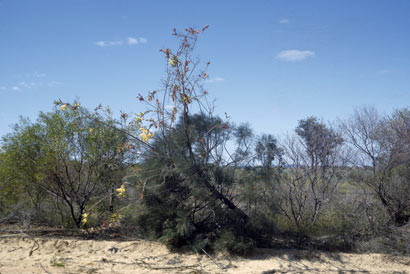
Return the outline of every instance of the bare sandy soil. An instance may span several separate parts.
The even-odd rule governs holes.
[[[253,255],[247,258],[242,258],[220,254],[211,256],[204,254],[189,254],[171,253],[162,244],[142,240],[130,241],[86,240],[67,237],[60,237],[46,236],[36,237],[21,233],[17,234],[1,233],[0,238],[0,273],[113,273],[245,273],[385,273],[410,273],[410,257],[385,255],[381,254],[363,254],[331,253],[301,250],[283,250],[257,249]]]

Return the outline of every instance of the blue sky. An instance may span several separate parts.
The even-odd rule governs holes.
[[[189,26],[201,27],[209,23],[210,27],[200,40],[197,53],[203,61],[211,61],[210,74],[211,81],[207,85],[211,97],[215,98],[218,113],[227,112],[236,123],[249,122],[257,132],[279,134],[293,129],[299,119],[314,115],[326,121],[348,116],[356,106],[373,105],[382,112],[390,113],[393,109],[410,106],[410,0],[313,1],[269,0],[259,1],[145,1],[69,0],[65,1],[45,0],[0,0],[0,136],[10,132],[10,125],[17,122],[20,115],[34,119],[40,111],[51,111],[53,100],[60,98],[65,101],[71,101],[78,97],[83,105],[93,108],[99,104],[108,105],[115,111],[138,112],[144,110],[136,98],[137,94],[160,88],[165,66],[161,48],[175,46],[175,39],[170,35],[173,28],[182,29]]]

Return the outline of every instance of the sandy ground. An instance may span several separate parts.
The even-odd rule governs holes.
[[[113,273],[245,273],[384,273],[410,273],[410,257],[392,256],[380,254],[362,254],[330,253],[299,250],[284,250],[256,249],[255,254],[247,258],[242,258],[224,255],[189,254],[170,253],[164,246],[158,243],[140,240],[132,241],[83,240],[65,237],[33,237],[21,234],[1,234],[0,239],[0,273]]]

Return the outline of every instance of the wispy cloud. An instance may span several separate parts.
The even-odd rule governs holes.
[[[378,75],[382,75],[389,74],[391,71],[387,69],[383,69],[378,71],[377,72]]]
[[[9,83],[9,85],[4,85],[0,86],[0,91],[21,91],[21,92],[29,90],[38,90],[45,87],[51,88],[60,87],[63,83],[51,79],[47,79],[46,73],[35,72],[33,73],[26,73],[17,75],[16,78],[20,78],[19,81]]]
[[[211,78],[206,81],[207,83],[211,83],[220,82],[224,81],[225,79],[221,77],[214,77],[216,78]]]
[[[47,86],[51,88],[58,87],[62,85],[64,83],[56,81],[51,81],[49,82],[48,82]]]
[[[148,39],[143,37],[133,38],[135,37],[128,37],[128,45],[145,44],[148,42]]]
[[[120,41],[100,41],[94,42],[94,45],[101,47],[108,47],[115,46],[119,46],[123,44],[123,41],[119,40]]]
[[[295,62],[302,61],[308,58],[314,57],[316,55],[315,52],[307,50],[284,50],[280,52],[279,53],[276,57],[278,60],[288,62]]]
[[[141,37],[137,40],[139,40],[139,43],[144,44],[146,44],[148,41],[148,39],[144,37]]]
[[[97,41],[93,43],[95,45],[99,47],[105,47],[122,46],[124,43],[124,41],[122,40],[104,40],[100,41]],[[146,44],[148,41],[148,39],[144,37],[128,37],[125,43],[126,43],[129,45]]]
[[[38,78],[42,78],[46,77],[46,73],[42,73],[36,72],[32,74],[33,77]]]
[[[13,75],[18,78],[32,79],[37,78],[43,78],[47,76],[47,74],[42,72],[29,72],[31,73],[17,74]]]
[[[128,38],[128,45],[134,45],[138,44],[138,39],[137,38],[129,37]]]
[[[42,85],[42,83],[38,82],[23,82],[25,81],[21,82],[18,85],[20,86],[18,87],[30,89],[33,88],[37,87]]]
[[[279,19],[279,24],[289,24],[290,23],[289,19],[284,18],[280,20]]]

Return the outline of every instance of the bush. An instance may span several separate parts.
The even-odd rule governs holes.
[[[37,212],[45,213],[54,210],[60,213],[61,225],[70,225],[67,216],[79,228],[84,221],[83,214],[88,208],[92,200],[104,195],[113,197],[115,187],[121,184],[121,180],[125,173],[132,148],[129,144],[125,150],[123,145],[128,143],[128,136],[113,127],[118,125],[117,121],[90,113],[76,103],[70,107],[66,104],[49,113],[40,113],[38,120],[34,123],[24,120],[14,127],[14,132],[3,138],[3,152],[0,167],[0,183],[3,190],[0,195],[0,200],[5,204],[14,204],[21,200],[29,198]],[[46,209],[41,206],[45,204],[54,208]]]

